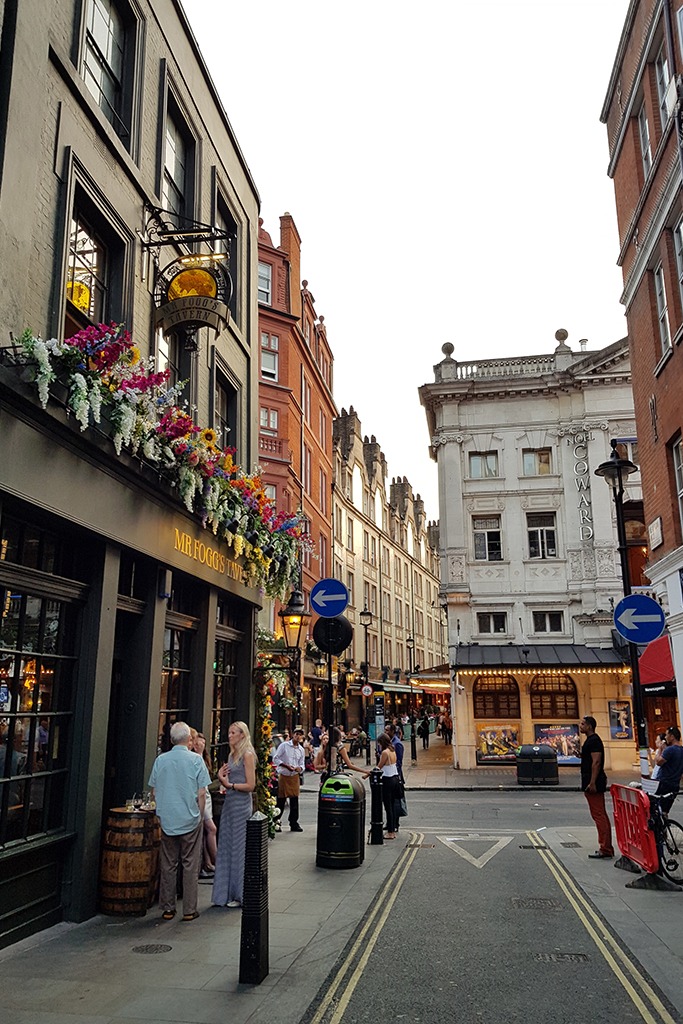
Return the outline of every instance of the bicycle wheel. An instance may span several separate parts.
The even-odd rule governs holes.
[[[674,883],[683,885],[683,827],[678,823],[669,819],[664,824],[662,837],[663,841],[661,856],[661,868],[664,874]]]

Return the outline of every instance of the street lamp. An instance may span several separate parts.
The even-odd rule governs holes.
[[[373,619],[373,614],[365,605],[363,609],[359,614],[359,620],[364,630],[364,682],[366,686],[369,685],[369,666],[368,631]],[[366,695],[365,700],[365,721],[366,743],[366,766],[371,764],[370,749],[369,722],[369,699]]]
[[[411,725],[411,761],[412,765],[417,765],[416,726],[416,715],[414,701],[412,671],[413,673],[413,658],[415,647],[415,641],[413,635],[408,635],[406,642],[406,646],[408,654],[409,666],[408,674],[410,687],[411,709],[410,721]]]
[[[616,516],[618,547],[620,558],[622,581],[625,597],[631,593],[631,585],[623,505],[624,479],[638,471],[638,466],[629,460],[619,456],[617,450],[617,441],[613,439],[611,443],[612,450],[609,459],[597,467],[595,474],[605,479],[612,490]],[[649,775],[647,735],[640,679],[638,647],[635,643],[629,642],[629,654],[631,666],[634,713],[636,720],[641,777]]]
[[[278,613],[282,623],[285,651],[289,659],[289,672],[297,703],[297,721],[295,725],[301,724],[301,692],[300,681],[301,645],[307,635],[304,627],[312,616],[307,612],[303,595],[300,590],[296,589],[291,592],[287,606]]]

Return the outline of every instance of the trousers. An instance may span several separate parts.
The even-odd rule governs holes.
[[[187,834],[170,836],[161,831],[160,854],[160,871],[159,906],[163,912],[175,910],[178,861],[182,862],[183,874],[183,914],[192,914],[197,910],[198,890],[198,880],[202,853],[203,823],[201,819],[195,830]]]
[[[605,793],[599,793],[592,794],[584,790],[584,794],[588,803],[590,814],[597,828],[600,852],[610,856],[614,856],[614,849],[612,841],[612,836],[611,823],[605,807]]]

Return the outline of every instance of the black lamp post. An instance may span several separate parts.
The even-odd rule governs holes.
[[[368,631],[373,619],[373,614],[365,605],[363,609],[359,614],[360,623],[364,630],[364,682],[366,686],[369,685],[369,662]],[[364,726],[367,738],[366,741],[366,765],[370,765],[371,761],[370,752],[369,721],[369,699],[366,695],[365,700],[365,721]]]
[[[412,635],[409,635],[406,640],[406,646],[408,654],[409,667],[408,674],[410,689],[411,713],[410,712],[411,734],[411,762],[413,766],[417,764],[416,725],[417,719],[414,702],[413,683],[412,675],[413,671],[413,658],[415,647],[415,641]]]
[[[301,725],[301,687],[300,683],[301,645],[306,637],[305,626],[311,618],[310,613],[306,609],[304,598],[301,590],[292,590],[287,606],[279,612],[283,631],[285,651],[289,659],[289,668],[290,678],[297,702],[297,720],[293,725]]]
[[[605,479],[611,488],[615,507],[618,543],[623,587],[625,597],[631,593],[631,584],[623,507],[624,479],[638,471],[638,467],[631,461],[620,457],[617,452],[617,440],[611,440],[612,451],[609,459],[596,468],[595,474]],[[636,721],[641,776],[645,778],[649,773],[647,734],[640,678],[638,648],[636,644],[629,642],[629,653],[631,666],[634,713]]]

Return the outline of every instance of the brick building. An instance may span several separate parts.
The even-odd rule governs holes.
[[[645,656],[655,663],[648,678],[660,683],[659,719],[663,724],[675,718],[675,679],[678,683],[679,707],[683,673],[683,405],[683,216],[681,124],[681,73],[683,69],[683,7],[654,0],[633,0],[629,6],[600,117],[607,127],[609,150],[608,174],[614,180],[619,236],[618,263],[622,267],[624,287],[621,299],[625,307],[630,341],[634,400],[642,475],[643,497],[650,552],[646,573],[668,613],[668,634],[650,646]]]
[[[261,597],[257,584],[245,582],[245,537],[207,530],[187,487],[194,479],[188,457],[185,475],[172,477],[148,448],[115,450],[116,418],[95,420],[81,402],[82,430],[73,413],[75,376],[47,384],[43,404],[32,378],[40,363],[24,363],[15,342],[26,328],[45,339],[65,340],[100,322],[126,323],[142,357],[154,356],[173,381],[187,380],[186,396],[198,427],[236,448],[236,460],[249,470],[258,460],[258,336],[257,271],[258,194],[181,8],[174,0],[55,0],[37,3],[0,2],[0,335],[0,413],[4,433],[0,456],[0,909],[0,946],[62,919],[80,921],[97,912],[101,825],[109,810],[145,787],[151,765],[174,719],[184,718],[205,731],[216,759],[225,760],[229,721],[252,718],[253,638]],[[176,261],[177,278],[163,275]]]

